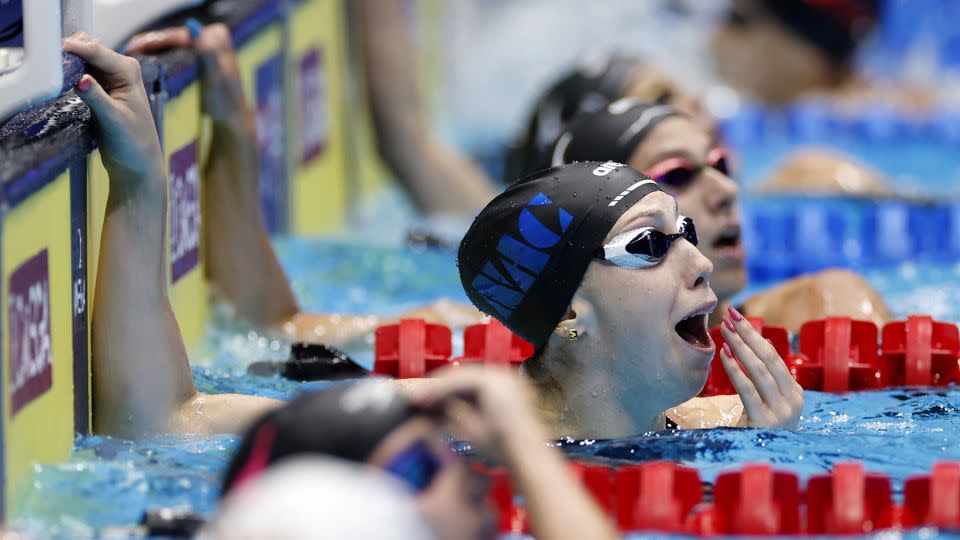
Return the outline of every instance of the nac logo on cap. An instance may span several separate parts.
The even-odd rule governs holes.
[[[617,162],[611,161],[607,161],[592,171],[595,176],[603,177],[607,175],[618,168],[622,167],[626,167],[626,165]]]
[[[480,272],[472,282],[472,287],[488,302],[488,308],[505,318],[509,318],[541,273],[573,220],[573,216],[562,208],[553,205],[553,201],[539,192],[519,213],[517,227],[521,239],[515,238],[509,234],[503,235],[499,240],[496,248],[497,254],[485,262]],[[546,207],[556,208],[556,218],[560,228],[559,233],[540,221],[530,210],[534,208],[546,209]]]

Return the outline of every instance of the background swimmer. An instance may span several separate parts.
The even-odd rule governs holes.
[[[694,247],[691,223],[681,229],[677,203],[650,179],[619,163],[585,162],[555,167],[517,181],[482,211],[462,241],[458,255],[462,285],[473,303],[534,345],[539,352],[524,363],[524,371],[537,386],[542,408],[552,425],[554,435],[581,438],[615,438],[665,428],[665,410],[682,428],[728,425],[795,428],[803,405],[803,393],[776,352],[736,310],[730,309],[721,331],[728,345],[720,356],[742,400],[743,408],[729,398],[699,400],[687,408],[678,407],[701,391],[716,347],[706,331],[707,317],[718,305],[710,284],[714,265]],[[734,353],[750,377],[737,368]]]
[[[854,61],[857,50],[874,28],[880,15],[881,3],[876,0],[839,0],[828,2],[805,0],[733,0],[722,23],[713,32],[711,50],[716,70],[721,79],[749,97],[773,105],[782,105],[794,100],[815,96],[855,105],[882,102],[915,111],[932,105],[932,95],[924,90],[905,86],[884,87],[857,74]]]
[[[699,97],[683,88],[652,63],[636,57],[614,55],[600,61],[592,60],[560,78],[547,89],[534,105],[524,133],[512,145],[504,159],[507,178],[518,178],[551,166],[550,160],[553,144],[572,118],[583,112],[593,112],[622,97],[629,97],[652,103],[668,103],[694,117],[713,133],[716,123],[707,113]]]
[[[746,286],[746,277],[738,198],[739,186],[730,176],[730,159],[724,147],[684,114],[668,106],[647,104],[624,98],[596,112],[581,115],[557,141],[553,157],[555,164],[581,160],[611,159],[624,162],[654,178],[663,189],[674,196],[683,214],[692,217],[697,224],[701,242],[698,249],[715,264],[711,283],[721,303],[725,304]],[[747,299],[743,305],[744,313],[797,331],[803,322],[828,316],[844,316],[869,320],[881,325],[891,319],[891,313],[877,292],[859,276],[847,270],[829,270],[788,281]],[[710,320],[712,325],[720,324],[719,309]]]

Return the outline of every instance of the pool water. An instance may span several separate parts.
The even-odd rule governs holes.
[[[960,458],[960,390],[952,389],[880,391],[840,396],[809,392],[799,432],[727,429],[654,434],[568,448],[569,453],[616,462],[671,459],[698,467],[704,480],[713,480],[718,472],[747,462],[762,461],[807,476],[828,471],[833,464],[852,459],[863,460],[867,469],[892,476],[898,489],[906,477],[927,470],[936,460]],[[237,438],[164,436],[136,442],[94,436],[78,440],[75,451],[67,463],[37,465],[29,486],[13,504],[13,523],[41,537],[94,538],[103,527],[134,524],[147,507],[184,508],[206,513],[214,508],[219,488],[219,478]],[[400,247],[400,236],[384,237],[366,232],[362,244],[354,238],[331,240],[290,238],[277,241],[278,251],[305,309],[348,313],[395,313],[442,296],[465,301],[451,251],[426,251]],[[235,322],[223,308],[217,310],[206,340],[192,355],[194,377],[201,392],[241,392],[289,399],[302,385],[277,378],[262,378],[245,375],[245,365],[260,359],[285,357],[288,343]],[[942,320],[960,322],[960,293],[954,285],[960,278],[960,267],[918,264],[870,271],[865,275],[884,295],[898,316],[924,312]],[[363,364],[372,364],[372,340],[349,351]],[[463,344],[455,342],[455,355]]]

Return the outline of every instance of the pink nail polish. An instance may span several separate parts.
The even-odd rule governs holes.
[[[728,330],[732,332],[736,332],[735,328],[730,320],[726,315],[722,319],[724,324]]]
[[[732,352],[727,343],[724,343],[722,347],[723,353],[728,357],[732,359],[734,357],[733,356]]]
[[[88,91],[93,81],[88,77],[83,77],[76,85],[76,90],[80,92],[84,92]]]
[[[737,311],[732,305],[728,307],[728,311],[732,319],[737,322],[738,322],[744,319],[743,318],[742,313],[741,315],[739,311]]]

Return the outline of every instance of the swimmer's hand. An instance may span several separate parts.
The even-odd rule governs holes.
[[[418,407],[437,411],[445,424],[457,437],[470,441],[482,451],[496,458],[509,467],[513,465],[516,454],[522,446],[542,446],[547,439],[546,429],[536,416],[533,391],[525,381],[512,370],[487,366],[460,366],[442,370],[427,384],[420,385],[412,399]]]
[[[720,357],[724,368],[740,397],[745,409],[737,427],[779,428],[796,429],[804,404],[803,389],[790,374],[787,367],[772,345],[732,306],[724,317],[721,332],[726,343],[721,351]],[[747,373],[741,371],[738,360]]]
[[[619,537],[611,523],[574,476],[563,455],[556,447],[546,445],[547,431],[535,413],[533,389],[513,370],[488,366],[461,366],[438,372],[438,378],[429,380],[435,384],[423,385],[412,399],[418,406],[434,409],[456,437],[463,437],[507,467],[515,489],[524,495],[532,532],[536,538],[551,540],[571,538],[612,539]]]
[[[113,181],[110,190],[143,186],[147,180],[156,180],[159,173],[162,184],[165,169],[156,128],[152,120],[152,116],[141,76],[140,65],[135,59],[118,54],[84,33],[77,33],[63,40],[63,49],[80,57],[88,63],[93,74],[85,74],[76,85],[77,94],[91,109],[95,118],[98,143],[102,161]]]
[[[217,23],[202,27],[197,37],[192,37],[187,27],[175,27],[138,34],[129,41],[127,47],[127,54],[148,54],[176,48],[193,48],[198,56],[201,68],[202,106],[204,112],[215,122],[231,124],[252,121],[253,115],[239,114],[247,111],[247,106],[244,96],[241,76],[229,28],[225,24]]]

